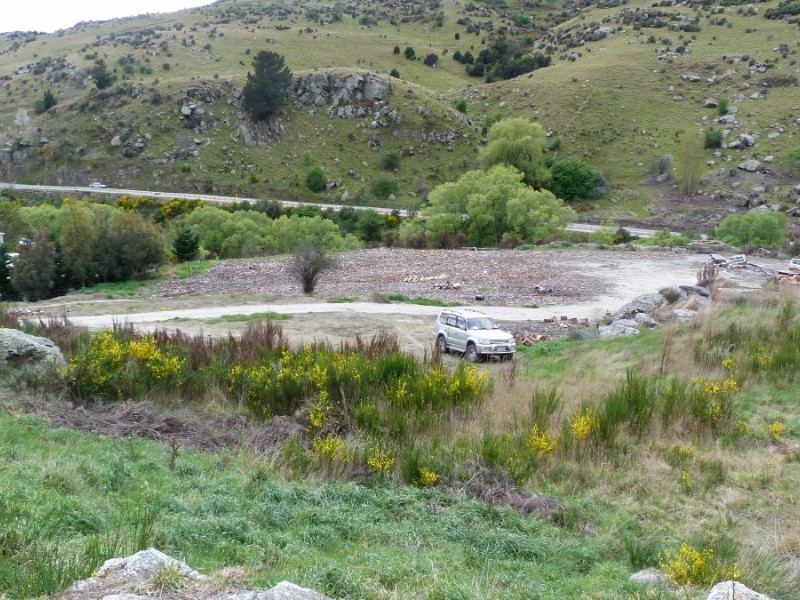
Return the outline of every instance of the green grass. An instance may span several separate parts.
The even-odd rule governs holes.
[[[101,294],[110,299],[118,297],[135,297],[146,293],[153,288],[154,282],[150,281],[134,280],[110,283],[98,283],[93,286],[78,290],[73,294],[82,295],[86,295]]]
[[[539,305],[534,303],[535,304],[523,304],[522,307],[525,308],[535,309],[539,308]]]
[[[293,318],[292,314],[271,312],[264,312],[248,314],[242,314],[226,315],[216,318],[207,319],[206,323],[211,325],[221,323],[244,322],[249,323],[267,320],[288,320]]]
[[[519,350],[513,372],[494,371],[487,398],[427,429],[418,429],[407,447],[392,444],[366,389],[358,387],[358,356],[335,355],[314,376],[335,373],[326,397],[332,399],[340,384],[365,394],[340,391],[342,398],[359,398],[342,417],[359,425],[340,436],[352,455],[348,464],[321,461],[307,446],[308,437],[279,446],[267,462],[236,446],[206,453],[183,447],[175,460],[169,446],[136,439],[130,442],[48,427],[49,420],[21,411],[16,398],[53,389],[46,372],[21,376],[7,366],[0,374],[0,589],[16,599],[33,579],[40,582],[34,593],[53,593],[61,580],[84,572],[109,555],[153,545],[206,572],[228,566],[242,566],[249,582],[263,588],[285,578],[336,598],[532,598],[672,598],[674,591],[642,588],[627,581],[633,571],[658,564],[659,552],[675,552],[684,542],[739,565],[744,584],[776,598],[799,600],[797,541],[800,537],[796,491],[800,485],[798,378],[800,305],[775,296],[733,301],[685,326],[652,330],[632,338],[574,341],[568,336]],[[483,464],[515,482],[512,491],[546,493],[567,505],[559,525],[475,499],[471,483],[487,474],[474,466]],[[713,424],[696,407],[692,375],[708,380],[735,378],[742,391],[730,397],[731,414]],[[363,473],[366,450],[377,444],[397,461],[389,476],[378,480]],[[373,371],[390,385],[415,365],[413,358],[394,354]],[[428,465],[442,476],[435,489],[418,489],[405,484],[412,465]],[[529,444],[534,423],[556,441],[551,455],[538,455]],[[576,414],[596,414],[597,429],[581,439],[574,425]],[[690,587],[682,597],[702,599],[708,590]],[[407,411],[414,405],[402,392],[392,398]],[[226,410],[210,401],[199,412]],[[768,430],[776,421],[785,426],[776,436]]]
[[[389,294],[386,294],[386,298],[391,302],[396,302],[438,307],[450,307],[463,306],[463,303],[457,302],[448,302],[436,299],[421,297],[412,298],[406,295],[397,293],[393,293]]]
[[[194,276],[199,276],[205,274],[215,263],[215,261],[206,260],[202,261],[192,261],[180,263],[174,266],[175,272],[179,279],[185,279]]]
[[[340,303],[351,303],[355,301],[354,298],[350,297],[339,297],[335,298],[328,298],[327,303],[337,304]]]
[[[542,593],[549,597],[578,598],[591,588],[626,597],[641,589],[628,582],[625,554],[609,548],[611,531],[588,537],[577,529],[561,527],[480,502],[465,500],[441,492],[389,486],[369,487],[316,480],[287,481],[270,472],[266,465],[225,450],[215,455],[184,448],[171,471],[169,447],[139,439],[129,443],[63,429],[51,430],[43,419],[35,416],[14,417],[4,412],[0,416],[0,451],[6,458],[0,474],[0,524],[14,551],[0,554],[0,587],[14,598],[27,595],[25,586],[67,554],[87,559],[76,573],[84,576],[116,552],[151,544],[206,573],[231,565],[243,566],[250,584],[261,588],[286,579],[337,598],[376,598],[393,593],[409,598],[442,597],[532,598]],[[61,553],[40,567],[22,560],[58,542]],[[119,527],[126,533],[119,542],[90,556],[83,551],[91,543],[114,540]],[[68,580],[35,588],[37,593],[54,593],[68,584]]]

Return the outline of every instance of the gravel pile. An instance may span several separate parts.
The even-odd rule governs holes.
[[[607,260],[608,254],[580,251],[526,251],[420,250],[380,248],[346,253],[336,256],[336,267],[320,276],[315,293],[316,298],[351,297],[369,301],[375,294],[402,294],[412,298],[421,297],[451,302],[473,303],[479,295],[487,305],[514,306],[539,304],[556,305],[568,304],[604,293],[607,284],[600,278],[577,274],[577,269],[589,262]],[[292,272],[292,256],[224,262],[216,265],[204,275],[160,285],[155,292],[155,296],[172,297],[187,295],[247,294],[302,295],[300,283]]]

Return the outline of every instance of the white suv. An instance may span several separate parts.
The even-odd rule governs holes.
[[[440,352],[445,353],[452,351],[462,352],[469,362],[477,362],[483,357],[496,356],[502,360],[511,360],[516,350],[516,340],[510,333],[500,329],[493,319],[478,311],[467,309],[445,309],[437,317],[434,328],[434,340]]]

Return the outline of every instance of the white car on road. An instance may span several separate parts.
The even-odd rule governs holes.
[[[467,360],[471,362],[477,362],[484,357],[496,356],[501,360],[511,360],[516,350],[516,340],[512,334],[501,329],[492,318],[478,311],[467,309],[445,309],[438,315],[434,329],[434,339],[439,352],[446,353],[452,350],[463,353]]]

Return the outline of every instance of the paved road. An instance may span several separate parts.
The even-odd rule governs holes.
[[[248,201],[254,203],[264,200],[264,198],[258,198],[234,196],[221,196],[191,193],[193,194],[116,188],[53,186],[15,184],[10,183],[0,182],[0,188],[8,188],[29,191],[36,191],[64,193],[97,194],[97,195],[143,197],[164,200],[182,199],[187,200],[202,200],[208,203],[219,204],[228,204]],[[335,204],[299,202],[286,200],[276,202],[283,206],[317,206],[322,209],[341,210],[345,205]],[[396,210],[400,216],[409,216],[409,211],[383,207],[351,206],[354,210],[373,210],[385,214],[391,214]]]
[[[264,198],[257,198],[233,196],[223,196],[200,194],[190,194],[167,192],[116,188],[82,187],[31,185],[0,182],[0,189],[5,188],[36,192],[41,191],[46,192],[92,194],[114,196],[148,197],[163,200],[183,199],[188,200],[201,200],[214,204],[227,204],[247,201],[252,203],[261,202]],[[284,200],[277,200],[281,206],[315,206],[336,211],[340,210],[345,205],[337,204],[300,202]],[[374,210],[379,213],[390,214],[396,210],[400,216],[406,217],[411,214],[409,210],[383,207],[351,206],[354,210]],[[574,223],[567,226],[567,230],[591,233],[603,228],[603,226],[579,223]],[[638,228],[625,228],[632,234],[639,237],[651,237],[656,234],[657,230]],[[413,215],[420,214],[414,211]]]

